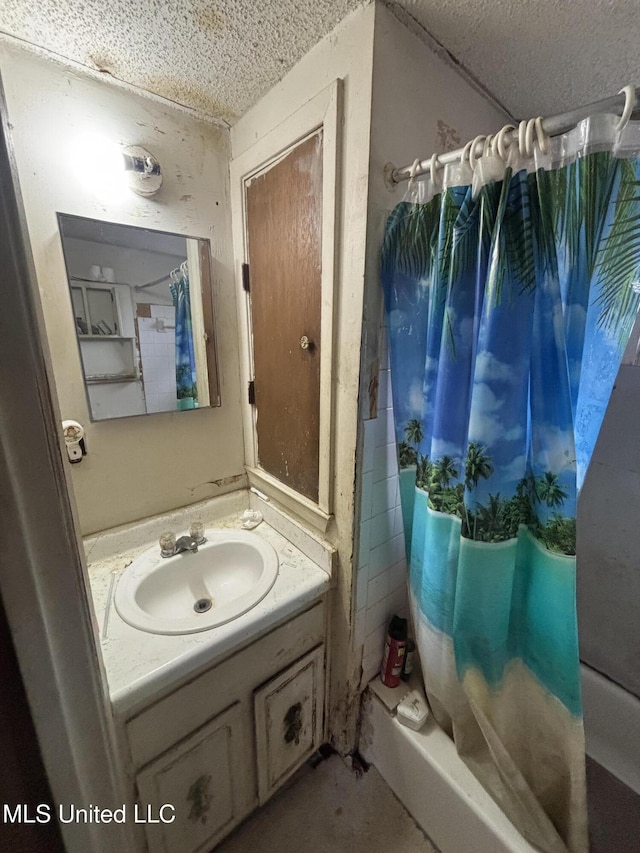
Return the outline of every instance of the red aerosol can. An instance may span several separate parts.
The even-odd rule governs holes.
[[[381,670],[381,680],[387,687],[397,687],[400,682],[407,642],[407,620],[394,615],[390,622],[385,643],[385,647]]]

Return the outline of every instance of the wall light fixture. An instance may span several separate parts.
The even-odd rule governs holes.
[[[135,145],[126,147],[121,151],[124,159],[124,166],[127,176],[127,182],[130,189],[139,194],[146,197],[154,195],[161,187],[163,178],[159,161],[146,149],[140,146]]]
[[[133,191],[142,196],[149,197],[157,193],[163,183],[163,177],[160,164],[156,157],[146,149],[137,145],[122,146],[100,133],[91,132],[80,135],[70,147],[69,154],[70,165],[77,178],[89,193],[98,195],[101,200],[111,202],[124,202],[129,191]]]

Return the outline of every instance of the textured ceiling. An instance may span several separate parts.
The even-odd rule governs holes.
[[[351,10],[362,4],[355,0],[110,0],[0,0],[0,31],[83,65],[109,73],[121,80],[194,109],[199,113],[231,124],[274,85],[306,52]],[[405,20],[421,24],[516,118],[552,114],[615,93],[627,82],[638,83],[637,45],[640,41],[640,17],[638,0],[402,0],[388,3]]]
[[[111,73],[116,78],[194,109],[199,113],[231,124],[279,80],[298,60],[351,10],[361,4],[356,0],[188,0],[0,0],[0,31],[92,68]]]
[[[617,93],[625,84],[640,84],[638,49],[640,42],[640,3],[636,0],[401,0],[400,5],[442,44],[517,119],[562,112]]]

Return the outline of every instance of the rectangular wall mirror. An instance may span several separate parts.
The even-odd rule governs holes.
[[[207,240],[58,213],[58,217],[76,332],[92,421],[220,405],[214,326],[210,248]]]

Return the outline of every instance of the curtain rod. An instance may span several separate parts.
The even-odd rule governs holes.
[[[135,285],[133,290],[139,291],[155,286],[167,280],[171,281],[173,276],[182,273],[186,273],[188,270],[187,262],[186,260],[179,264],[181,265],[169,273],[157,279],[141,285]]]
[[[170,275],[166,273],[166,275],[142,285],[138,285],[134,286],[135,291],[140,291],[145,289],[151,287],[155,286],[165,281],[170,279]]]
[[[570,130],[580,121],[595,113],[612,112],[618,112],[626,105],[626,96],[623,92],[558,115],[542,119],[542,129],[549,136],[557,136]],[[408,165],[398,168],[391,163],[385,166],[385,180],[391,189],[397,184],[410,178],[412,166]],[[460,160],[464,148],[453,150],[438,155],[436,169]],[[415,174],[418,175],[425,174],[430,170],[431,159],[421,160]],[[518,134],[518,130],[505,133],[505,143],[511,142]],[[479,157],[482,153],[483,147],[483,141],[479,141],[475,146],[474,155]],[[637,106],[639,89],[634,89]]]

